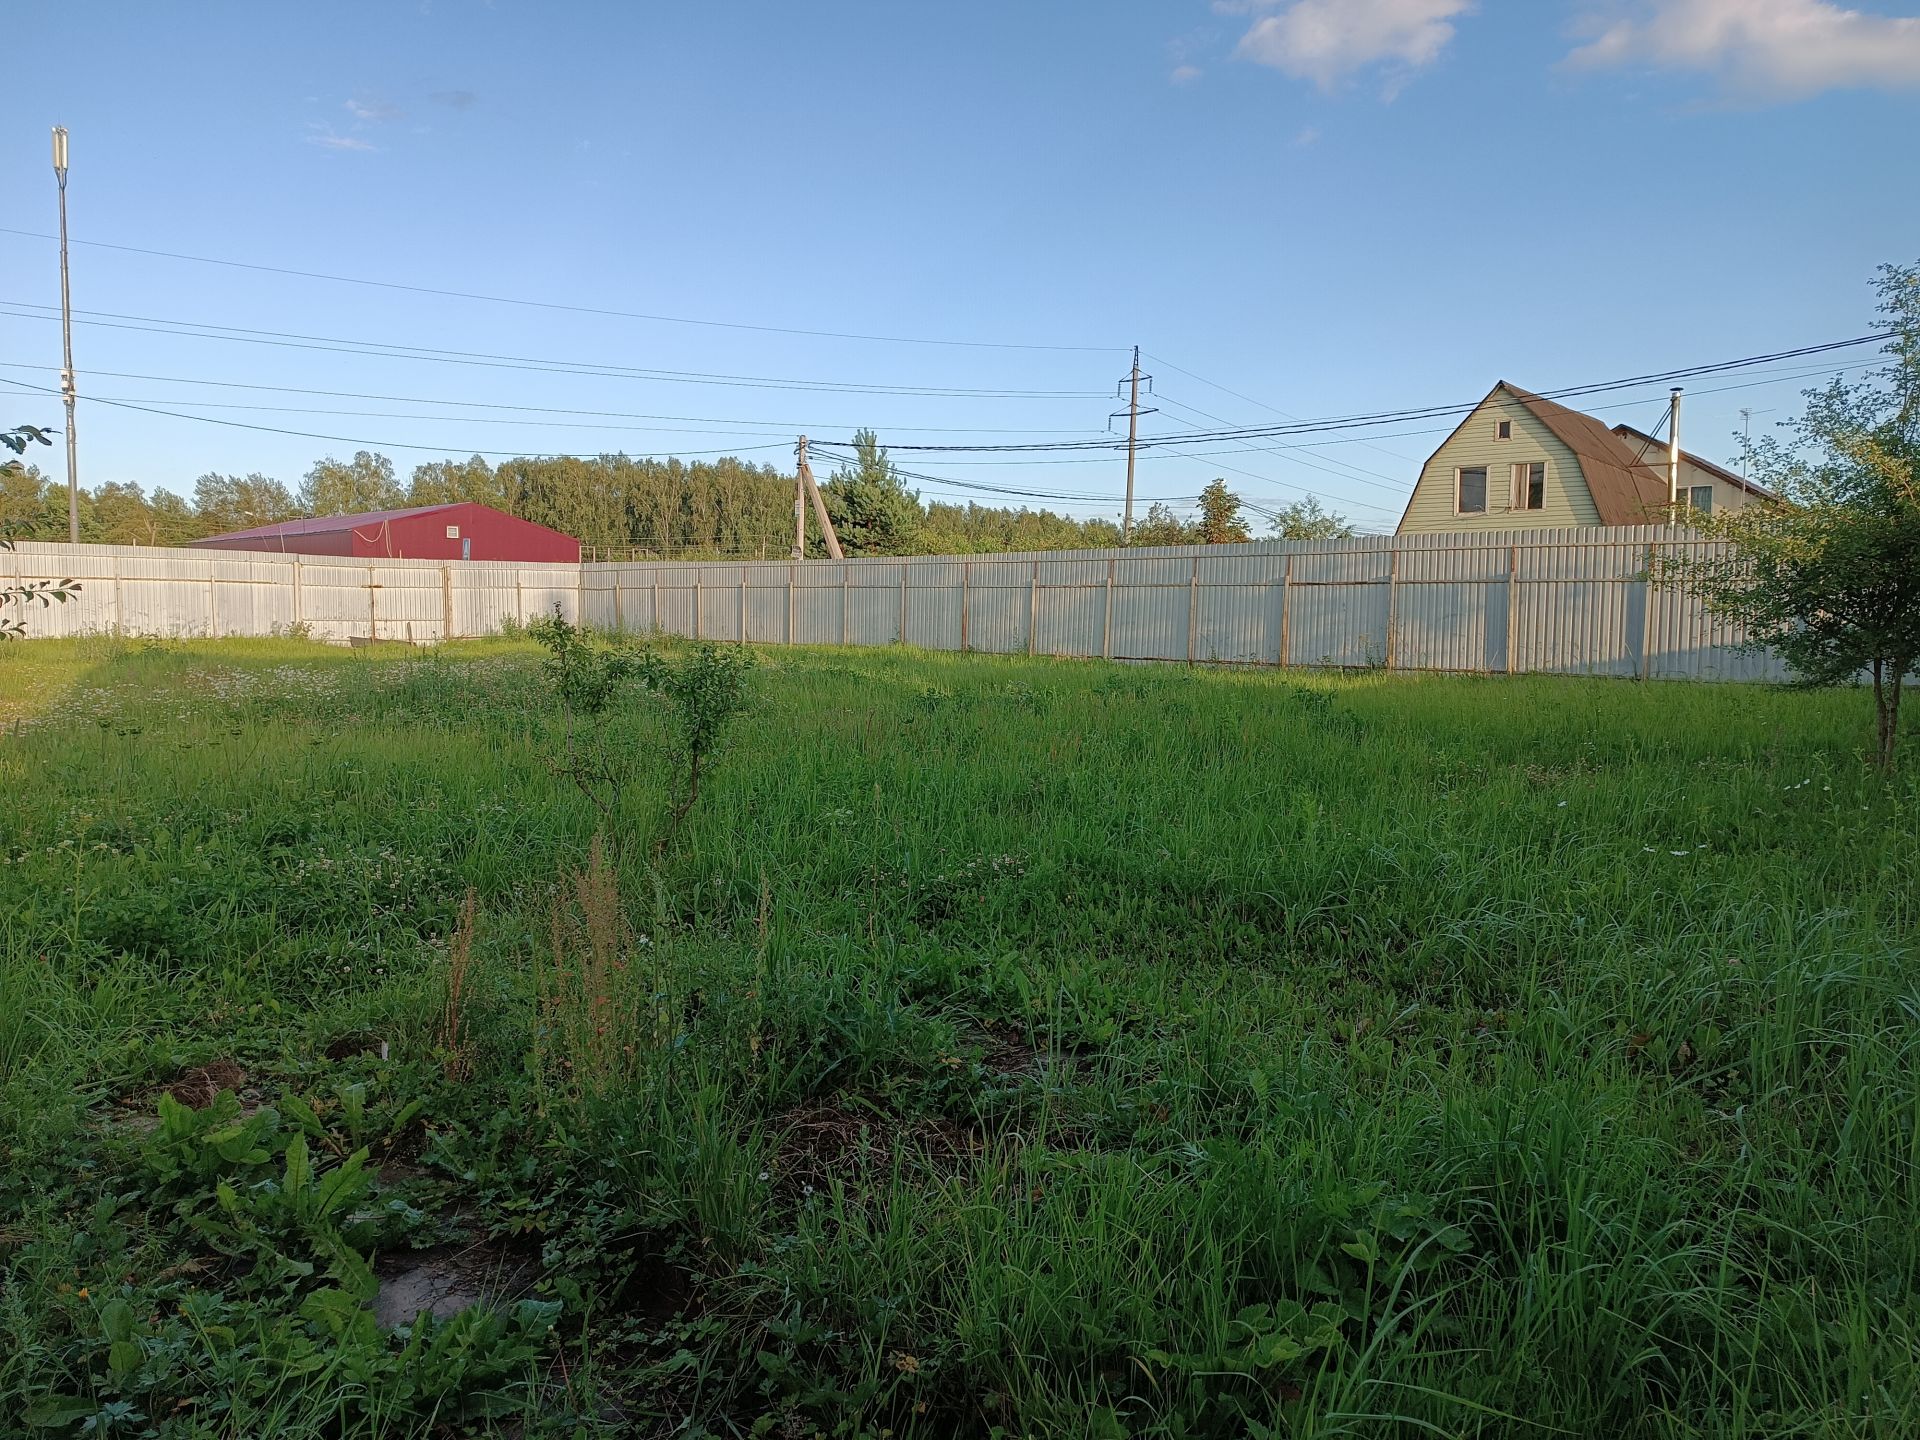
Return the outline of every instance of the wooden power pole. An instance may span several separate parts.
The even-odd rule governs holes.
[[[841,561],[845,556],[808,462],[808,440],[804,435],[799,438],[796,446],[798,483],[810,499],[820,526],[829,558]],[[804,557],[804,515],[796,498],[796,556]]]

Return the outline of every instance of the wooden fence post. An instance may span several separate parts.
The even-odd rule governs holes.
[[[454,619],[454,608],[452,586],[452,576],[450,564],[443,563],[440,567],[443,610],[443,641],[455,638]]]

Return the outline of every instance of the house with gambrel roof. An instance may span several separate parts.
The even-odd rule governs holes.
[[[1670,518],[1667,443],[1627,425],[1608,427],[1605,422],[1501,381],[1425,462],[1397,533],[1418,533],[1660,523]],[[1768,492],[1718,465],[1682,451],[1680,506],[1725,511],[1770,497]]]

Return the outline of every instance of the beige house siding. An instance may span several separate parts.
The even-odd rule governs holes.
[[[1699,485],[1710,485],[1713,491],[1712,510],[1716,514],[1740,510],[1758,498],[1750,491],[1731,483],[1694,463],[1692,459],[1683,455],[1680,468],[1680,484],[1683,490]],[[1665,473],[1665,461],[1663,456],[1656,468]]]
[[[1713,493],[1712,506],[1713,514],[1740,510],[1760,498],[1752,491],[1699,463],[1697,457],[1682,451],[1679,480],[1683,502],[1692,486],[1710,485]],[[1652,468],[1664,483],[1667,477],[1669,451],[1663,442],[1656,440],[1649,444],[1633,436],[1623,434],[1622,439],[1637,454],[1645,447],[1644,462]]]
[[[1466,532],[1596,525],[1601,522],[1575,455],[1523,404],[1501,391],[1482,403],[1425,465],[1399,529],[1400,533]],[[1546,461],[1544,509],[1529,511],[1512,509],[1511,468],[1515,463]],[[1483,514],[1456,514],[1456,470],[1482,465],[1488,469],[1488,508]],[[1500,421],[1511,421],[1511,439],[1496,439]]]

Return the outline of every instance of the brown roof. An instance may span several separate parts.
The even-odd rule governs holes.
[[[1598,419],[1522,390],[1503,381],[1496,385],[1521,403],[1568,448],[1578,460],[1600,520],[1604,525],[1634,525],[1663,521],[1670,496],[1667,479],[1644,461],[1649,445],[1631,443]]]
[[[1682,457],[1695,466],[1708,472],[1720,480],[1764,499],[1778,499],[1776,495],[1768,489],[1742,477],[1726,468],[1683,449]],[[1666,453],[1664,443],[1630,425],[1621,424],[1613,427],[1613,432],[1635,448],[1659,446],[1661,455]]]

